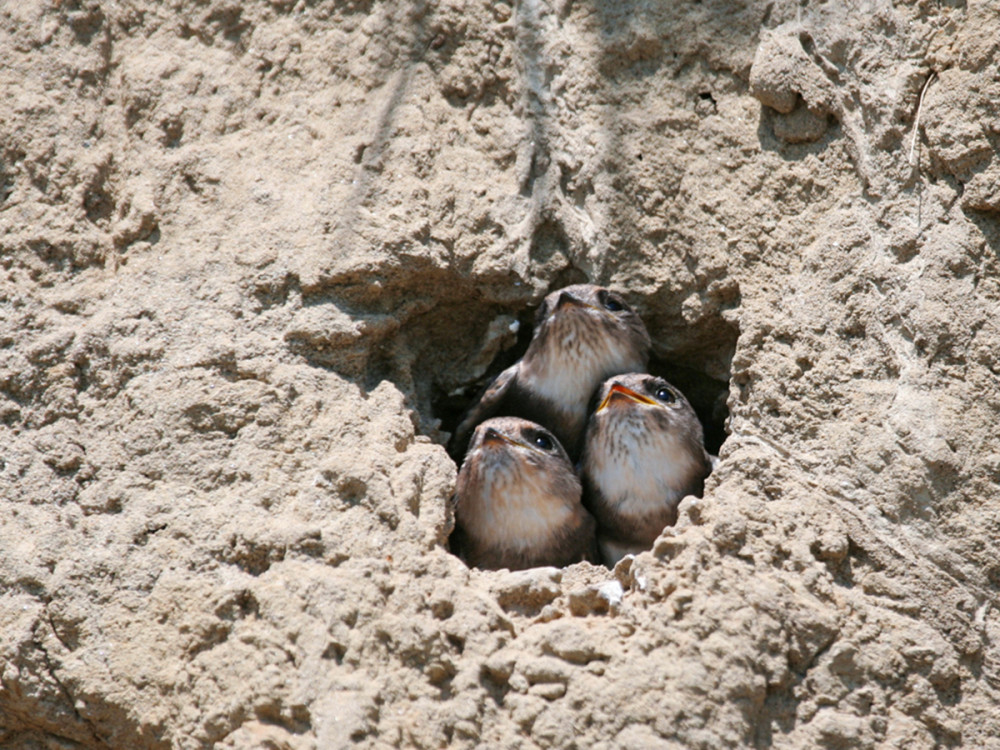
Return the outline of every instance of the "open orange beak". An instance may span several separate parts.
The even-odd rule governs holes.
[[[614,400],[628,400],[643,404],[656,405],[655,401],[628,388],[615,382],[611,387],[607,395],[598,407],[597,412],[605,409]]]

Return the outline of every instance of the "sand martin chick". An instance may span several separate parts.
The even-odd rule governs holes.
[[[539,423],[554,433],[574,461],[578,458],[587,417],[587,406],[594,391],[605,378],[621,373],[644,370],[648,362],[650,338],[641,319],[618,294],[600,286],[582,284],[569,286],[548,295],[537,312],[533,337],[523,357],[496,378],[456,430],[452,443],[452,453],[461,453],[474,426],[492,416],[519,416]]]
[[[581,463],[585,503],[598,522],[598,543],[603,561],[610,567],[627,554],[649,549],[664,527],[675,523],[678,503],[687,495],[701,495],[704,481],[712,469],[712,460],[704,447],[702,426],[686,398],[673,386],[663,379],[649,374],[631,373],[612,377],[603,383],[595,398],[596,408],[587,425]]]
[[[536,423],[514,417],[501,417],[484,421],[476,430],[458,476],[455,496],[456,529],[452,547],[471,566],[487,569],[507,568],[514,570],[540,566],[563,566],[584,560],[596,561],[595,521],[581,503],[581,485],[565,452],[553,434]]]

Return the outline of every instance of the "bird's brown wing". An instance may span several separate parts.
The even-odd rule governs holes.
[[[454,457],[460,460],[465,454],[469,441],[474,430],[480,423],[496,415],[500,406],[516,377],[519,365],[515,363],[497,376],[487,387],[474,406],[470,408],[456,428],[448,447],[449,453]]]
[[[601,552],[598,543],[596,532],[593,532],[584,560],[600,566],[603,563]]]
[[[586,561],[598,565],[603,564],[597,540],[597,525],[593,516],[581,507],[580,511],[583,517],[580,527],[574,535],[572,545],[576,551],[572,562]]]

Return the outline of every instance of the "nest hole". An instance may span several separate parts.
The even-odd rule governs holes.
[[[689,341],[670,341],[673,346],[663,347],[664,341],[657,341],[657,330],[650,329],[651,338],[668,354],[651,357],[647,369],[651,374],[662,377],[679,389],[691,404],[703,426],[705,447],[709,453],[717,455],[727,436],[728,407],[727,403],[731,374],[727,366],[724,379],[708,374],[711,370],[717,376],[720,362],[731,362],[736,346],[737,332],[734,326],[723,321],[721,317],[696,330],[688,331]],[[484,390],[498,374],[521,358],[529,346],[534,330],[535,307],[520,311],[518,315],[518,331],[515,342],[497,354],[482,377],[448,393],[441,387],[435,387],[430,403],[432,415],[439,422],[440,430],[452,434],[468,410],[478,401]],[[460,468],[464,457],[459,451],[452,449],[451,457]],[[449,550],[455,551],[455,535],[449,541]],[[666,335],[676,339],[676,331]]]

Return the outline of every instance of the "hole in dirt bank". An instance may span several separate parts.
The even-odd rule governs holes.
[[[677,325],[659,328],[654,321],[681,317],[680,311],[658,310],[655,301],[636,298],[624,293],[625,300],[640,312],[653,341],[653,350],[659,353],[651,356],[647,368],[649,373],[664,378],[682,392],[690,403],[702,424],[706,450],[716,456],[727,436],[726,425],[728,417],[729,366],[736,348],[737,330],[719,314],[707,315],[697,326]],[[495,355],[483,376],[449,391],[435,383],[430,404],[433,419],[439,420],[441,431],[452,435],[470,408],[477,403],[483,391],[497,375],[518,361],[526,353],[534,332],[537,304],[516,311],[516,337]],[[549,288],[551,292],[573,283],[586,282],[581,272],[568,272]],[[465,446],[448,445],[449,453],[456,466],[461,467]],[[458,537],[453,534],[449,542],[450,551],[457,552]],[[479,351],[470,351],[468,357],[476,356]]]
[[[514,276],[477,277],[468,269],[413,268],[412,263],[405,274],[387,266],[377,275],[344,273],[322,285],[301,289],[287,279],[261,290],[261,300],[273,304],[301,293],[301,303],[284,334],[287,347],[314,366],[332,370],[354,382],[365,395],[388,381],[405,394],[415,428],[443,446],[492,379],[523,356],[532,340],[537,309],[546,293],[588,280],[583,272],[571,266],[553,275],[548,290],[534,290]],[[729,309],[736,301],[707,299],[696,324],[686,322],[679,309],[688,295],[649,293],[641,296],[616,287],[624,301],[639,312],[653,340],[653,355],[647,366],[648,371],[669,381],[687,397],[703,425],[707,451],[716,453],[726,437],[728,365],[735,349],[736,331],[712,306]],[[366,494],[366,488],[343,486],[337,493],[356,503]],[[451,458],[457,467],[463,462],[464,446],[451,445]]]
[[[698,329],[712,332],[713,341],[692,341],[690,346],[680,346],[676,355],[651,356],[647,369],[649,373],[664,378],[682,392],[691,404],[703,426],[706,449],[716,456],[727,435],[726,422],[729,413],[726,402],[729,391],[729,378],[721,379],[708,374],[709,362],[731,361],[736,346],[736,331],[721,319]],[[440,420],[440,430],[452,434],[468,410],[477,402],[483,391],[497,375],[520,359],[529,346],[534,330],[537,304],[518,312],[516,341],[496,355],[483,376],[453,389],[449,392],[436,384],[432,388],[431,409],[433,418]],[[562,275],[549,292],[572,284],[588,283],[581,272],[570,272]],[[656,348],[657,332],[647,320],[653,316],[647,313],[643,317]],[[460,466],[464,455],[459,451],[450,451],[452,459]],[[731,336],[715,336],[720,327],[732,331]],[[640,300],[629,299],[630,304]]]

